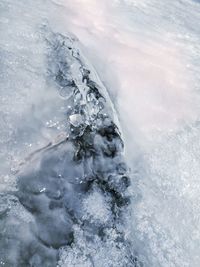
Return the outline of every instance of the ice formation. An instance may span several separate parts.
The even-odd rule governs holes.
[[[199,177],[199,125],[200,111],[199,104],[200,6],[198,0],[172,0],[166,1],[144,0],[0,0],[0,211],[0,266],[69,267],[115,267],[119,266],[174,267],[200,267],[200,211],[199,198],[200,194]]]
[[[77,42],[74,38],[53,32],[49,27],[44,25],[41,30],[48,49],[46,54],[47,70],[47,83],[57,91],[57,97],[61,97],[63,104],[64,124],[66,129],[62,129],[62,134],[45,146],[34,151],[24,159],[14,171],[16,178],[16,190],[10,192],[2,190],[1,196],[4,203],[1,213],[1,227],[0,258],[2,266],[46,266],[119,266],[140,266],[138,259],[132,252],[131,243],[126,228],[130,201],[127,189],[130,185],[130,180],[127,167],[123,155],[123,142],[115,121],[114,110],[107,99],[106,90],[98,81],[96,74],[84,60],[77,46]],[[63,98],[63,89],[66,93]],[[19,215],[17,210],[22,210]]]

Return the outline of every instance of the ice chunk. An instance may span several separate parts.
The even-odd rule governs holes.
[[[73,127],[78,127],[82,125],[84,122],[83,116],[80,114],[73,114],[69,116],[69,118],[71,125],[75,126]]]

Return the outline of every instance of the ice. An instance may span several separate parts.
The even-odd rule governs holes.
[[[131,250],[131,243],[125,226],[130,216],[130,197],[127,189],[130,185],[123,153],[123,143],[119,129],[115,111],[106,89],[93,68],[82,52],[80,42],[66,30],[63,33],[61,20],[57,25],[56,17],[51,16],[56,13],[58,7],[49,2],[26,2],[22,0],[18,3],[6,1],[1,3],[5,8],[3,16],[10,18],[17,12],[15,20],[5,39],[0,42],[1,51],[4,56],[3,63],[1,101],[5,105],[1,107],[1,113],[7,111],[1,122],[6,127],[2,128],[3,137],[1,141],[2,147],[2,163],[0,231],[1,236],[0,247],[0,257],[1,265],[21,267],[26,266],[49,267],[64,266],[70,262],[67,257],[71,259],[71,264],[82,266],[87,262],[97,266],[135,266],[140,262]],[[84,257],[78,258],[76,254],[84,249]],[[14,25],[18,26],[20,30],[15,30]],[[2,89],[7,86],[6,94]],[[116,255],[115,263],[111,258]],[[112,257],[108,249],[112,249]],[[41,8],[38,13],[38,3]],[[100,263],[103,256],[105,261]],[[23,11],[24,17],[20,16]]]
[[[135,185],[132,190],[136,197],[133,203],[133,219],[132,232],[134,243],[144,258],[145,266],[199,266],[199,226],[198,207],[199,183],[198,174],[199,170],[198,142],[194,136],[198,136],[199,106],[199,33],[200,26],[199,7],[199,1],[151,1],[147,0],[85,1],[76,0],[72,2],[67,0],[62,3],[70,14],[66,19],[66,23],[80,39],[88,56],[96,67],[102,80],[109,86],[109,92],[118,112],[125,142],[126,155],[134,174],[132,181]],[[70,13],[71,9],[75,13]]]
[[[106,203],[100,192],[94,192],[94,193],[88,196],[89,197],[85,199],[84,202],[83,206],[85,211],[87,215],[92,217],[92,220],[97,220],[104,221],[105,223],[109,220],[111,216],[108,203]]]
[[[199,1],[185,0],[178,1],[121,0],[103,1],[91,0],[44,0],[1,0],[0,5],[0,185],[0,232],[3,233],[0,243],[0,265],[5,266],[5,260],[1,258],[5,251],[9,251],[10,266],[28,266],[19,260],[28,258],[29,253],[37,251],[30,261],[31,266],[87,267],[120,266],[139,266],[142,260],[144,266],[161,267],[199,267],[200,263],[199,172],[199,99],[199,37],[200,32]],[[117,212],[111,204],[113,200],[117,206],[130,204],[130,194],[132,210],[122,209],[123,222],[116,225],[117,230],[112,228],[113,217]],[[88,189],[95,172],[97,176],[101,174],[101,182],[88,193],[83,190]],[[20,181],[21,194],[20,202],[16,193],[19,187],[19,172],[25,168],[25,174]],[[122,160],[123,148],[125,146],[125,155],[131,169],[124,167]],[[65,211],[75,211],[75,221],[82,221],[81,227],[70,221],[74,214]],[[69,246],[65,242],[74,238],[75,242]],[[96,150],[95,161],[90,159]],[[98,72],[100,79],[93,69],[90,62]],[[99,132],[94,138],[91,132]],[[21,258],[15,252],[20,250]],[[42,169],[40,175],[34,173]],[[106,230],[98,231],[103,226]],[[9,242],[5,237],[9,235]],[[93,82],[88,80],[89,75]],[[82,61],[85,65],[80,67]]]
[[[74,127],[78,127],[82,124],[83,124],[84,121],[82,116],[79,114],[74,114],[69,116],[70,122]]]

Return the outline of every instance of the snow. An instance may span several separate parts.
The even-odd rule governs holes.
[[[82,50],[97,71],[102,82],[108,90],[107,98],[110,96],[118,115],[125,145],[125,155],[132,171],[132,223],[127,230],[131,232],[133,247],[146,266],[159,267],[200,267],[200,207],[199,203],[200,189],[199,170],[200,166],[199,139],[200,97],[199,93],[200,15],[198,1],[186,0],[163,1],[149,0],[51,0],[17,0],[1,0],[0,5],[0,165],[1,170],[0,181],[0,192],[16,191],[16,176],[20,163],[32,152],[46,145],[57,137],[60,131],[67,131],[65,111],[65,102],[71,97],[71,93],[62,89],[57,93],[51,82],[47,82],[49,74],[46,70],[47,59],[49,52],[45,39],[46,25],[63,34],[70,32],[80,40]],[[86,258],[87,251],[93,250],[95,256],[95,248],[87,248],[84,255],[78,258],[86,243],[80,229],[80,247],[61,251],[59,266],[73,266],[91,266],[100,267],[113,260],[113,266],[117,266],[120,252],[113,246],[110,257],[103,259],[106,250],[110,249],[111,243],[96,256],[95,265]],[[88,197],[89,207],[86,198],[85,206],[89,216],[93,216],[95,220],[109,217],[109,210],[98,193]],[[16,217],[28,221],[32,221],[32,216],[20,206],[16,205],[14,197],[1,198],[0,215],[6,212],[6,207],[11,208]],[[78,126],[82,119],[79,114],[71,114],[71,123]],[[44,193],[47,188],[41,187],[39,192]],[[101,244],[101,240],[97,240],[97,244]]]

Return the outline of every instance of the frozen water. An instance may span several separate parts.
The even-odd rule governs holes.
[[[70,14],[65,18],[66,24],[79,37],[85,48],[86,53],[98,70],[101,78],[108,86],[110,94],[119,114],[125,140],[126,154],[134,173],[134,193],[140,197],[133,204],[133,224],[132,228],[133,238],[138,249],[147,261],[147,266],[200,266],[199,226],[200,224],[198,199],[199,191],[198,167],[200,163],[198,153],[198,124],[200,112],[199,100],[199,71],[200,7],[198,1],[183,0],[179,1],[120,0],[112,1],[85,1],[77,0],[72,2],[65,0],[61,4],[66,7],[64,13]]]
[[[20,110],[15,106],[18,102],[15,96],[10,107],[5,104],[8,116],[13,122],[9,129],[1,129],[7,134],[11,129],[13,133],[8,140],[2,138],[2,147],[6,151],[1,155],[9,158],[4,159],[2,173],[0,224],[0,265],[9,267],[13,266],[20,267],[30,266],[45,267],[84,265],[86,261],[94,266],[111,266],[140,266],[137,256],[131,249],[131,241],[125,226],[130,216],[130,193],[127,189],[130,185],[130,180],[123,153],[123,142],[117,126],[115,111],[104,86],[100,81],[95,71],[83,56],[77,40],[67,32],[57,32],[57,27],[48,22],[55,20],[45,13],[46,4],[42,5],[44,12],[28,23],[30,33],[25,36],[19,51],[13,51],[15,42],[18,46],[21,40],[18,36],[18,31],[12,31],[11,39],[16,35],[11,52],[21,60],[25,48],[27,55],[26,64],[31,65],[31,70],[23,71],[24,65],[20,62],[11,63],[12,72],[21,73],[21,77],[10,76],[8,89],[20,98]],[[34,54],[37,48],[39,52],[38,58],[42,71],[37,72],[37,63],[29,56],[28,49]],[[15,7],[19,8],[17,3],[4,1],[4,5],[9,11],[11,15]],[[8,38],[1,42],[1,50],[4,55],[4,46],[13,42]],[[29,7],[21,0],[19,11],[25,12]],[[33,31],[37,40],[30,40],[30,44],[26,44],[26,40]],[[66,97],[60,96],[60,90],[73,91]],[[24,87],[23,78],[27,79],[34,88]],[[25,24],[26,20],[20,17],[16,17],[16,23]],[[31,4],[33,14],[37,14],[37,5]],[[83,257],[78,257],[76,252],[80,253],[84,249]],[[55,7],[48,2],[49,8],[53,11]],[[3,61],[6,67],[11,62]],[[1,75],[6,78],[7,71]],[[2,91],[2,100],[6,92]],[[115,254],[115,260],[111,259]],[[7,17],[6,11],[3,15]]]
[[[199,1],[185,0],[176,1],[136,0],[51,0],[1,0],[0,5],[0,194],[0,258],[8,252],[7,256],[11,261],[10,266],[24,266],[57,266],[61,267],[138,266],[138,257],[146,266],[161,267],[200,267],[200,212],[199,199],[200,193],[199,168],[200,164],[199,147],[199,122],[200,108],[199,103],[200,6]],[[117,229],[106,227],[113,224],[111,205],[113,195],[109,188],[123,195],[130,183],[121,160],[122,143],[120,137],[110,141],[109,131],[119,137],[118,129],[113,132],[113,120],[123,132],[122,138],[125,142],[125,156],[132,170],[130,193],[132,197],[132,224],[129,219],[130,211],[122,215],[124,225],[113,221]],[[91,176],[93,168],[103,176],[103,181],[86,194],[84,168]],[[86,68],[80,68],[79,54],[74,41],[76,35],[79,40],[78,45],[98,72],[101,82],[86,59],[82,60],[86,64]],[[89,156],[94,148],[98,156],[94,162],[90,161],[80,162],[86,150]],[[90,125],[93,132],[102,127],[102,123],[109,129],[94,137],[86,126]],[[76,210],[76,220],[84,221],[84,226],[71,221],[72,215],[65,211]],[[60,170],[69,174],[77,182],[72,186]],[[25,167],[25,173],[18,183],[19,171]],[[21,261],[28,257],[36,252],[29,263]],[[69,246],[65,243],[67,238],[71,242],[73,238],[76,242]],[[39,180],[40,161],[44,172]],[[120,119],[120,124],[113,108],[113,101]],[[119,204],[122,200],[117,193],[114,198]],[[74,58],[69,54],[74,44]],[[88,83],[88,74],[95,83]],[[92,93],[84,89],[88,86],[92,89]],[[105,228],[103,232],[98,232],[103,224]],[[15,194],[20,187],[21,196]],[[107,193],[103,196],[101,185]],[[68,163],[77,159],[77,164]],[[1,258],[0,265],[5,266]],[[108,140],[103,139],[106,133]],[[69,135],[73,139],[68,142]],[[79,90],[74,90],[75,84]],[[72,224],[74,235],[72,239]],[[103,84],[109,89],[108,93]]]
[[[84,122],[82,116],[79,114],[72,114],[74,115],[70,115],[69,120],[70,118],[70,122],[74,127],[78,127]]]

